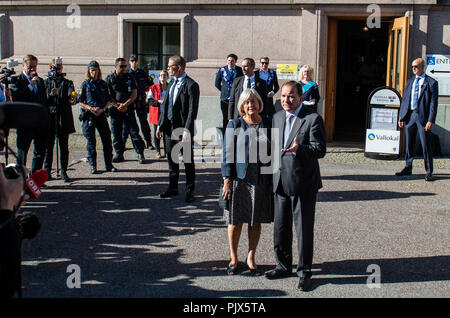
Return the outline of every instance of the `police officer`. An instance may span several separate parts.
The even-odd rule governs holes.
[[[50,133],[47,145],[44,162],[44,168],[47,172],[50,180],[51,175],[53,156],[53,150],[56,136],[58,137],[60,153],[61,173],[62,180],[67,183],[71,181],[67,174],[67,170],[69,157],[69,151],[68,142],[70,134],[75,132],[72,109],[75,102],[71,97],[74,87],[73,82],[65,78],[63,72],[63,64],[61,58],[53,58],[50,64],[50,70],[49,75],[45,82],[50,113]]]
[[[86,73],[86,79],[81,86],[81,92],[78,98],[78,103],[82,108],[80,116],[82,123],[82,128],[83,134],[87,140],[88,161],[90,165],[92,174],[97,174],[97,160],[96,145],[95,128],[99,132],[103,146],[105,167],[107,172],[116,172],[117,170],[112,164],[112,150],[111,133],[105,113],[112,101],[110,96],[106,82],[102,80],[102,74],[98,62],[92,60],[88,65],[88,69]]]
[[[38,76],[36,72],[38,63],[38,59],[33,55],[26,55],[23,59],[23,72],[12,80],[10,87],[13,101],[18,101],[38,103],[48,109],[47,96],[44,80]],[[38,129],[22,128],[17,130],[17,164],[26,166],[27,153],[33,140],[34,142],[34,148],[30,174],[42,168],[47,144],[50,125],[47,127],[42,127]]]
[[[129,60],[129,66],[128,73],[135,79],[137,87],[137,95],[136,99],[134,103],[137,116],[139,120],[141,131],[143,135],[146,142],[146,148],[153,150],[155,149],[152,143],[152,139],[150,127],[148,121],[149,106],[146,102],[146,93],[149,87],[153,85],[153,81],[149,75],[142,69],[138,68],[139,62],[136,55],[132,54]],[[129,133],[124,124],[123,131],[123,138],[125,145],[129,134]]]
[[[139,134],[139,129],[134,112],[133,104],[137,96],[137,92],[136,83],[132,76],[126,71],[127,67],[127,61],[123,58],[117,58],[115,61],[115,71],[106,77],[106,82],[108,86],[112,99],[115,103],[114,107],[110,108],[112,134],[113,134],[113,144],[116,154],[113,159],[113,162],[123,162],[124,158],[123,154],[125,150],[125,145],[122,134],[124,122],[127,129],[130,133],[134,149],[138,155],[139,164],[145,164],[144,152],[145,146],[144,142]]]

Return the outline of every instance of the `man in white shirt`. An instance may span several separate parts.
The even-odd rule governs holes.
[[[185,200],[188,204],[194,200],[195,176],[195,166],[193,158],[193,148],[194,122],[197,117],[200,91],[197,83],[185,73],[186,62],[184,58],[180,56],[171,56],[169,60],[167,69],[173,80],[168,88],[168,92],[164,100],[159,120],[156,136],[160,140],[164,132],[164,141],[169,167],[169,188],[164,192],[160,194],[160,198],[167,198],[178,194],[179,165],[178,160],[179,151],[172,151],[179,142],[187,143],[190,148],[182,147],[190,151],[183,152],[183,160],[185,168],[186,178],[186,187]],[[182,129],[182,136],[172,136],[172,133],[177,134],[177,129]]]
[[[272,111],[268,105],[267,97],[268,93],[267,85],[265,81],[255,76],[255,61],[251,58],[245,58],[242,62],[242,70],[244,75],[234,80],[231,91],[228,112],[228,120],[232,120],[239,117],[237,107],[237,105],[241,94],[245,89],[252,88],[256,89],[262,100],[264,105],[263,109],[261,112],[261,116],[266,117],[271,117],[273,114],[273,109]]]
[[[438,101],[438,82],[425,74],[425,61],[421,58],[417,58],[412,63],[412,68],[414,76],[408,79],[399,112],[399,128],[405,127],[405,142],[406,146],[405,153],[406,164],[403,170],[395,174],[398,176],[412,175],[412,166],[414,154],[414,149],[417,132],[419,133],[423,154],[426,173],[425,181],[433,181],[433,156],[431,144],[432,135],[431,131],[433,127],[437,113]]]

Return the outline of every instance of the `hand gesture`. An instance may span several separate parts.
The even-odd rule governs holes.
[[[294,140],[294,143],[292,147],[287,149],[281,149],[282,152],[295,152],[293,153],[297,152],[299,146],[296,137]]]

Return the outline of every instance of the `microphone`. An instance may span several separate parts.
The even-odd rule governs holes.
[[[42,193],[40,189],[42,185],[46,182],[48,178],[48,174],[44,169],[40,169],[32,174],[26,181],[25,190],[32,198],[37,199],[41,194]]]
[[[44,128],[48,126],[49,120],[49,113],[47,109],[42,105],[37,103],[21,102],[10,102],[8,103],[0,103],[0,128]]]

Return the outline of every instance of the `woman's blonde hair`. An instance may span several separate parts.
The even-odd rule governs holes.
[[[307,72],[308,70],[311,71],[310,75],[310,79],[313,80],[313,69],[310,65],[306,64],[302,66],[300,70],[300,80],[303,80],[303,73],[306,69]]]
[[[258,113],[262,112],[264,107],[263,102],[260,96],[256,90],[252,88],[248,88],[250,89],[245,89],[241,94],[239,98],[238,105],[238,112],[240,116],[244,116],[245,115],[244,106],[245,103],[252,95],[255,96],[258,101],[259,107]]]

